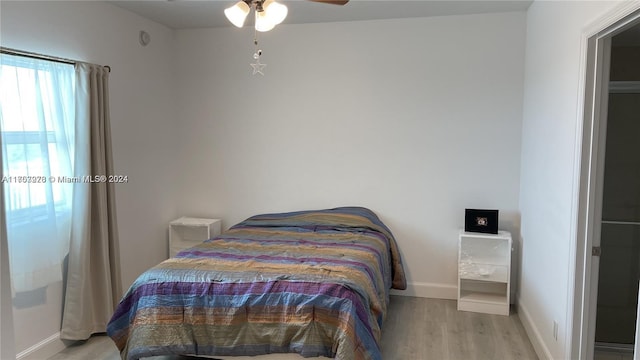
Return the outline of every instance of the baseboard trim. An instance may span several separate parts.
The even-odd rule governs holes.
[[[46,359],[58,353],[66,348],[66,344],[60,338],[60,333],[58,332],[49,337],[26,349],[17,354],[16,357],[17,360],[39,360]]]
[[[406,290],[391,290],[391,295],[408,296],[443,299],[457,299],[457,286],[444,284],[417,282],[409,282]]]
[[[553,360],[552,354],[549,349],[546,345],[538,329],[532,319],[531,315],[524,304],[518,298],[517,305],[517,312],[521,322],[530,340],[539,359]]]

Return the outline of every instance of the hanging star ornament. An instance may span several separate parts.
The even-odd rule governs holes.
[[[257,61],[254,63],[249,64],[252,66],[253,70],[253,75],[259,74],[264,76],[263,70],[266,65],[268,64],[264,64],[260,63],[260,56],[262,52],[260,49],[258,52],[254,53],[253,57]]]

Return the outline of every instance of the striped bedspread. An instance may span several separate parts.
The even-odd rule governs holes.
[[[305,357],[323,356],[345,360],[368,359],[381,360],[380,341],[382,324],[386,314],[390,288],[405,289],[406,283],[398,248],[391,233],[371,210],[358,207],[345,207],[335,209],[254,216],[236,225],[221,235],[181,252],[144,273],[134,283],[123,297],[106,329],[120,350],[123,360],[167,354],[237,356],[295,352]]]

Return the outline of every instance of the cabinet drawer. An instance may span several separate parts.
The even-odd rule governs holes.
[[[508,275],[509,268],[506,266],[493,265],[489,264],[469,263],[462,262],[459,267],[459,278],[464,279],[479,280],[508,283]]]

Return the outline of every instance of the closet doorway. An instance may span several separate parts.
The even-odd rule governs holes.
[[[634,354],[640,273],[640,23],[612,37],[610,44],[610,61],[608,103],[606,115],[604,167],[602,178],[602,195],[600,223],[600,259],[599,264],[594,359],[632,359]]]

